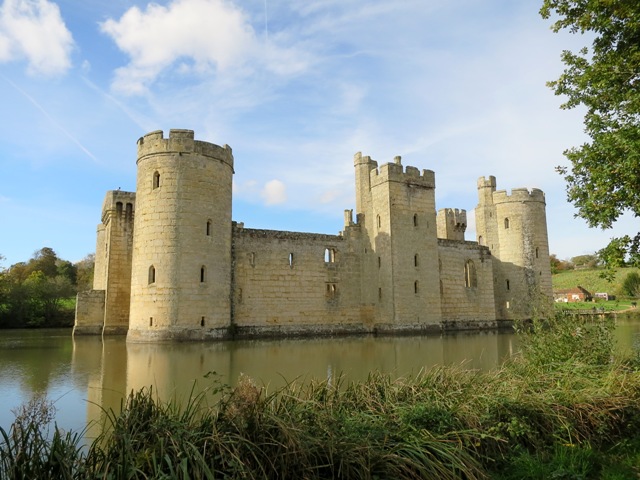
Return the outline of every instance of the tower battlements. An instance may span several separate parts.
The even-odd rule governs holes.
[[[493,195],[494,204],[519,202],[536,202],[545,203],[545,196],[542,190],[535,188],[531,189],[525,188],[513,188],[510,194],[505,190],[496,191]]]
[[[410,186],[435,189],[435,173],[431,170],[422,170],[422,173],[417,167],[409,166],[403,167],[400,156],[396,156],[393,163],[385,163],[376,168],[374,167],[370,172],[371,187],[387,182],[395,182],[406,183]]]
[[[118,190],[111,190],[106,193],[102,207],[102,222],[106,224],[111,214],[125,212],[129,215],[132,213],[135,202],[136,194],[133,192],[129,192]]]
[[[169,133],[169,138],[164,138],[163,130],[157,130],[149,133],[140,138],[137,143],[138,149],[138,163],[150,155],[155,155],[164,153],[169,154],[174,154],[193,153],[202,156],[218,160],[228,165],[233,169],[233,158],[232,149],[228,145],[220,146],[207,142],[195,140],[194,134],[194,130],[171,129]]]
[[[485,188],[492,188],[494,191],[496,187],[496,177],[494,176],[490,176],[487,178],[483,176],[478,179],[477,184],[478,189]]]
[[[464,241],[464,236],[467,226],[467,210],[450,208],[446,208],[438,211],[437,214],[437,234],[438,238],[454,240]]]

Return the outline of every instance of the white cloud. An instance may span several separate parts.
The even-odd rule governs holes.
[[[261,196],[264,200],[266,205],[275,205],[284,203],[287,199],[286,190],[285,184],[279,180],[272,180],[266,183],[261,193]]]
[[[222,0],[176,0],[167,6],[148,4],[145,11],[133,6],[119,20],[109,19],[101,24],[102,31],[111,37],[122,51],[130,57],[130,64],[117,69],[113,87],[123,93],[134,94],[144,93],[150,84],[171,66],[178,62],[177,74],[195,74],[206,76],[213,72],[247,76],[256,63],[262,63],[274,73],[290,75],[304,68],[306,61],[292,48],[279,49],[274,45],[267,49],[257,41],[255,33],[245,13],[236,6]]]
[[[0,9],[0,62],[7,62],[25,58],[28,62],[28,70],[30,74],[58,75],[63,73],[71,67],[70,55],[74,45],[74,41],[61,16],[59,6],[46,0],[5,0]]]

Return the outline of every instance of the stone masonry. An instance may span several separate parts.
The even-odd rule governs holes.
[[[138,139],[137,181],[136,192],[107,191],[97,232],[95,289],[78,295],[74,334],[126,334],[129,342],[218,339],[236,337],[367,333],[432,332],[444,330],[494,328],[502,322],[531,317],[549,304],[552,295],[544,195],[540,190],[515,189],[510,193],[496,190],[495,176],[478,180],[479,203],[476,209],[477,241],[465,241],[466,211],[452,208],[435,210],[435,172],[402,165],[401,157],[382,165],[358,152],[354,158],[356,185],[356,212],[345,210],[343,230],[336,235],[251,229],[232,221],[232,180],[234,159],[230,148],[196,140],[192,130],[171,130],[167,139],[160,130]]]

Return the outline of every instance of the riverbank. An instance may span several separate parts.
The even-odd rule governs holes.
[[[533,327],[518,332],[523,351],[496,370],[485,372],[457,367],[435,367],[412,377],[394,379],[388,375],[372,373],[366,381],[352,382],[334,378],[323,381],[292,383],[271,393],[243,376],[234,389],[211,380],[211,388],[222,396],[210,405],[205,394],[199,395],[179,407],[178,403],[158,401],[152,391],[144,390],[131,394],[123,412],[108,415],[109,432],[99,437],[87,451],[81,448],[79,438],[70,434],[58,435],[52,443],[28,414],[7,433],[0,448],[0,477],[14,470],[25,474],[22,478],[57,478],[50,473],[68,471],[71,478],[99,477],[124,478],[474,478],[522,479],[531,478],[637,478],[640,453],[640,380],[638,356],[612,361],[612,321],[579,323],[560,320],[549,323],[534,322]],[[31,457],[20,457],[17,452],[33,452]]]

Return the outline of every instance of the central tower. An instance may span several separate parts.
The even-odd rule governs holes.
[[[194,140],[193,130],[171,130],[166,139],[161,131],[151,132],[138,140],[135,234],[133,245],[130,322],[127,341],[139,342],[175,339],[195,339],[221,336],[230,323],[232,177],[233,173],[233,155],[230,147]]]

